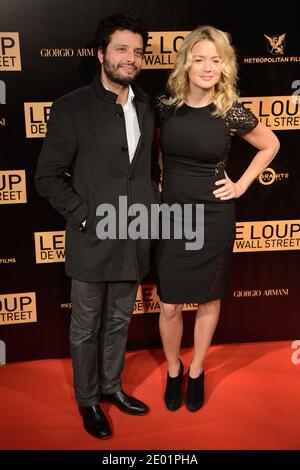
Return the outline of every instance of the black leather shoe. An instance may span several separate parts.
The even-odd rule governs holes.
[[[204,370],[197,378],[191,378],[188,373],[187,389],[186,396],[186,404],[188,411],[194,412],[198,410],[203,406],[204,400]]]
[[[184,367],[182,361],[179,359],[180,364],[179,373],[176,377],[172,378],[168,373],[166,387],[164,398],[165,403],[167,407],[170,411],[174,411],[180,408],[182,404],[182,397],[183,377],[183,373]]]
[[[129,396],[122,391],[120,391],[110,394],[102,394],[100,402],[109,402],[115,405],[122,411],[129,414],[136,415],[143,415],[148,414],[149,410],[148,406],[139,400],[133,397]]]
[[[83,417],[84,428],[88,433],[97,438],[104,439],[110,438],[112,434],[109,424],[103,412],[99,406],[95,405],[96,406],[85,407],[81,407],[80,411]]]

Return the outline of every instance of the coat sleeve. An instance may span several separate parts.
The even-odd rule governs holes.
[[[36,189],[41,196],[47,199],[56,211],[63,215],[72,227],[79,229],[82,221],[86,219],[88,212],[88,205],[73,188],[70,182],[72,180],[68,176],[72,166],[77,150],[77,140],[76,135],[70,115],[66,106],[62,99],[58,99],[53,103],[50,116],[47,127],[47,132],[38,161],[35,178]]]

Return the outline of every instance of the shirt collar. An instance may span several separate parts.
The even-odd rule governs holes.
[[[131,86],[129,84],[128,98],[127,103],[131,101],[135,98],[135,95],[133,91]]]
[[[101,100],[104,100],[115,104],[118,97],[119,96],[114,93],[110,91],[105,89],[100,79],[99,73],[97,73],[92,81],[91,86]],[[150,100],[148,95],[135,83],[130,86],[134,92],[135,98],[136,103],[144,104],[149,103]]]
[[[129,85],[128,94],[127,102],[126,102],[125,106],[131,103],[135,97],[135,95],[132,89],[131,85]],[[108,91],[112,91],[111,90],[102,82],[103,87]]]

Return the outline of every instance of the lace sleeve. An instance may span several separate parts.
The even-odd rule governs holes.
[[[257,126],[259,122],[257,118],[249,109],[245,108],[242,103],[237,102],[233,104],[233,105],[225,119],[227,125],[232,135],[237,135],[242,136],[247,133],[253,130]]]
[[[160,93],[155,99],[155,107],[157,119],[158,122],[161,122],[169,118],[172,113],[172,106],[166,105],[165,100],[169,99],[169,96],[163,93]]]
[[[156,111],[160,114],[161,114],[167,109],[167,105],[163,102],[168,98],[164,93],[160,93],[160,94],[156,96],[155,101],[155,105]]]

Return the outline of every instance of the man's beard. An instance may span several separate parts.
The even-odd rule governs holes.
[[[133,82],[140,71],[137,67],[133,66],[132,66],[135,70],[135,71],[134,75],[130,76],[122,76],[122,75],[118,73],[119,66],[117,66],[113,64],[104,57],[103,64],[104,70],[109,80],[112,82],[122,86],[127,86]]]

